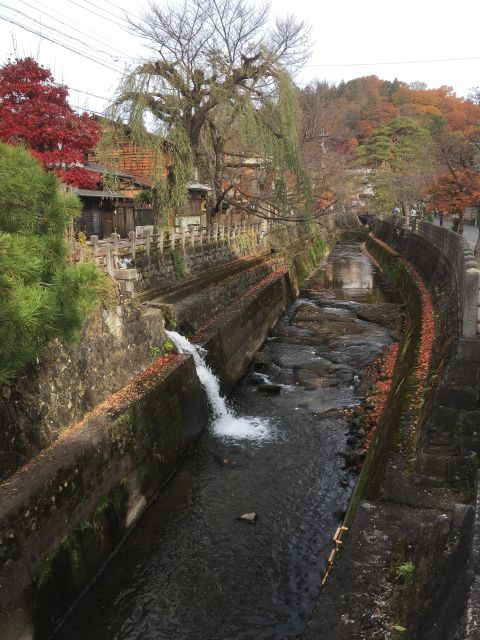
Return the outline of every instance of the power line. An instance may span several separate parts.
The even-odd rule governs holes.
[[[125,30],[125,26],[120,23],[120,22],[107,18],[106,16],[99,13],[88,8],[81,4],[80,4],[74,0],[67,0],[67,1],[89,13],[93,14],[103,19],[113,23]],[[126,22],[125,20],[125,24],[129,24]]]
[[[10,6],[0,2],[0,6],[8,10],[13,11],[17,13],[31,21],[39,25],[43,28],[48,30],[67,38],[78,42],[83,45],[85,44],[85,41],[78,38],[65,33],[49,25],[44,23],[40,20],[31,17],[27,14],[21,11]],[[113,59],[114,61],[118,61],[118,56],[116,57],[104,50],[101,50],[94,47],[90,46],[90,51],[95,51],[101,54]]]
[[[84,53],[82,53],[65,44],[63,44],[52,38],[26,26],[13,19],[0,14],[0,19],[10,23],[38,36],[74,53],[82,57],[111,70],[121,74],[123,71],[98,60]]]
[[[33,9],[39,11],[41,15],[45,15],[51,19],[91,39],[92,40],[107,46],[113,51],[117,51],[121,56],[129,58],[134,59],[133,56],[129,55],[125,56],[125,51],[115,47],[111,42],[104,38],[103,39],[97,38],[93,35],[96,32],[89,31],[88,33],[79,28],[76,24],[73,28],[73,26],[62,20],[57,17],[50,14],[45,10],[35,6],[31,4],[25,0],[19,0],[24,4]],[[64,14],[58,13],[59,16]]]
[[[348,67],[371,66],[393,65],[410,64],[420,64],[429,63],[446,62],[467,61],[480,60],[480,55],[475,57],[449,58],[440,59],[418,60],[401,61],[393,62],[380,62],[333,64],[312,64],[304,65],[307,67]]]
[[[127,12],[124,8],[114,2],[110,0],[102,0],[104,3],[115,7],[121,11],[127,16],[136,18],[137,19],[142,19],[138,15],[131,13]]]
[[[128,25],[128,20],[125,20],[124,16],[121,16],[102,7],[98,6],[98,4],[94,3],[89,0],[84,0],[82,1],[102,11],[107,14],[126,22]]]
[[[104,117],[106,115],[105,114],[94,110],[83,107],[79,105],[70,105],[72,108],[78,111],[85,112],[96,115]]]
[[[78,89],[68,86],[67,87],[68,91],[72,91],[83,94],[89,97],[92,97],[100,99],[104,101],[108,102],[112,99],[111,98],[107,98],[103,96],[100,96],[90,92],[83,90]],[[62,85],[65,86],[67,85]]]

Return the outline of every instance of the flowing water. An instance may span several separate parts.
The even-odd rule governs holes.
[[[272,640],[301,636],[318,591],[331,547],[331,537],[346,508],[356,477],[346,468],[340,453],[345,451],[349,428],[344,409],[357,403],[362,389],[362,369],[391,342],[390,329],[358,318],[358,314],[390,299],[381,277],[357,242],[340,243],[308,283],[308,292],[295,302],[277,325],[258,356],[227,402],[219,396],[217,380],[205,365],[200,351],[179,334],[169,335],[181,351],[192,353],[212,407],[212,421],[172,480],[150,508],[105,571],[58,632],[55,640]],[[254,525],[237,518],[250,511],[258,515]]]
[[[192,355],[200,382],[205,390],[212,412],[210,428],[215,435],[236,438],[246,438],[256,440],[262,440],[268,437],[270,431],[268,427],[268,421],[255,416],[236,416],[225,400],[221,395],[219,382],[206,363],[204,358],[206,351],[201,346],[190,343],[187,338],[173,331],[166,331],[167,336],[175,345],[180,353]]]

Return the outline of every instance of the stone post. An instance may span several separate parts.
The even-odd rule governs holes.
[[[106,263],[107,273],[111,276],[113,277],[114,270],[113,259],[113,248],[111,243],[106,243],[105,245],[106,259]]]
[[[98,252],[99,239],[97,235],[93,235],[91,236],[90,237],[90,241],[92,249],[94,256],[96,256]]]
[[[110,237],[113,244],[113,250],[115,254],[118,254],[119,245],[120,235],[117,233],[111,233]]]
[[[135,241],[136,239],[136,235],[135,231],[130,231],[128,235],[129,236],[130,244],[130,249],[131,257],[134,261],[135,260],[136,254],[136,245]]]
[[[149,230],[145,230],[145,251],[147,258],[148,265],[150,268],[151,262],[151,238]]]
[[[189,233],[190,231],[190,242],[192,250],[192,253],[194,253],[195,247],[195,229],[193,225],[191,225],[190,228]]]
[[[199,228],[199,237],[201,254],[203,254],[203,228],[201,225]]]
[[[182,226],[181,229],[181,248],[182,254],[185,254],[185,245],[186,235],[184,226]]]
[[[164,229],[162,228],[159,233],[159,251],[161,256],[163,257],[164,249]]]
[[[465,265],[466,268],[465,281],[463,315],[463,337],[472,338],[477,336],[478,309],[479,299],[480,273],[475,260],[469,260]]]
[[[217,223],[215,223],[214,226],[214,242],[217,243],[218,243],[219,228],[219,224]]]
[[[225,224],[222,224],[220,227],[220,239],[222,242],[225,238]]]

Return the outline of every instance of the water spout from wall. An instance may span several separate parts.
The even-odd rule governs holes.
[[[193,357],[199,379],[201,384],[205,390],[213,415],[212,427],[215,434],[226,438],[258,440],[268,439],[271,432],[267,419],[243,417],[237,417],[228,405],[226,399],[221,395],[219,381],[205,361],[206,350],[198,345],[193,344],[185,337],[174,331],[166,331],[167,336],[175,345],[180,353],[188,354]]]

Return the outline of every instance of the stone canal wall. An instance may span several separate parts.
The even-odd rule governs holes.
[[[303,640],[327,638],[331,640],[402,637],[411,640],[472,640],[478,637],[478,605],[480,601],[478,497],[476,512],[469,503],[474,465],[465,466],[465,434],[459,427],[470,417],[472,429],[477,410],[473,397],[467,405],[467,396],[478,389],[478,363],[475,339],[463,336],[464,300],[458,298],[457,267],[440,248],[421,235],[383,221],[369,218],[375,236],[367,241],[367,248],[402,295],[408,314],[388,397],[354,491],[344,523],[348,528],[340,546],[335,547],[329,571]],[[448,441],[437,445],[434,439],[442,426],[447,433]],[[436,336],[432,342],[432,305],[435,314]],[[466,344],[472,347],[467,356]]]
[[[117,331],[122,332],[121,314],[135,314],[133,324],[141,322],[143,344],[131,343],[115,361],[118,367],[123,361],[127,372],[129,355],[142,371],[116,392],[105,383],[92,409],[85,415],[72,403],[72,415],[79,415],[78,422],[56,432],[56,439],[0,485],[0,627],[2,640],[44,640],[75,600],[88,585],[180,462],[190,444],[198,437],[208,420],[208,408],[191,358],[172,354],[154,359],[152,347],[162,346],[163,322],[159,308],[139,312],[133,307],[118,313]],[[276,248],[276,268],[246,291],[235,303],[227,306],[195,336],[209,348],[211,362],[221,378],[224,391],[232,387],[283,312],[298,293],[300,279],[318,263],[333,236],[317,235],[299,238],[286,249]],[[58,368],[67,388],[69,384],[83,390],[79,396],[96,387],[96,382],[79,382],[71,353],[50,366]],[[95,350],[96,375],[110,366],[108,348],[102,353],[100,341]],[[66,427],[66,421],[59,418],[58,424]]]
[[[2,640],[45,638],[87,585],[182,459],[188,447],[206,425],[208,412],[192,360],[184,356],[171,356],[160,359],[123,389],[98,406],[79,423],[0,487],[0,552],[2,566],[0,592],[0,626]]]
[[[165,338],[162,313],[157,309],[145,309],[138,305],[119,305],[100,311],[85,325],[80,342],[73,346],[64,345],[58,340],[45,350],[37,362],[32,365],[11,385],[0,385],[0,480],[4,479],[56,440],[60,434],[113,392],[119,389],[153,362],[155,354],[159,354]]]
[[[422,430],[418,459],[418,470],[433,484],[447,482],[460,484],[474,481],[480,450],[480,412],[478,405],[480,398],[480,340],[477,336],[477,326],[479,271],[471,249],[467,245],[464,239],[450,231],[427,223],[420,223],[415,232],[386,220],[369,217],[369,222],[375,235],[392,247],[418,270],[428,288],[434,303],[437,338],[434,351],[435,357],[431,373],[439,382],[430,401],[431,410]]]

